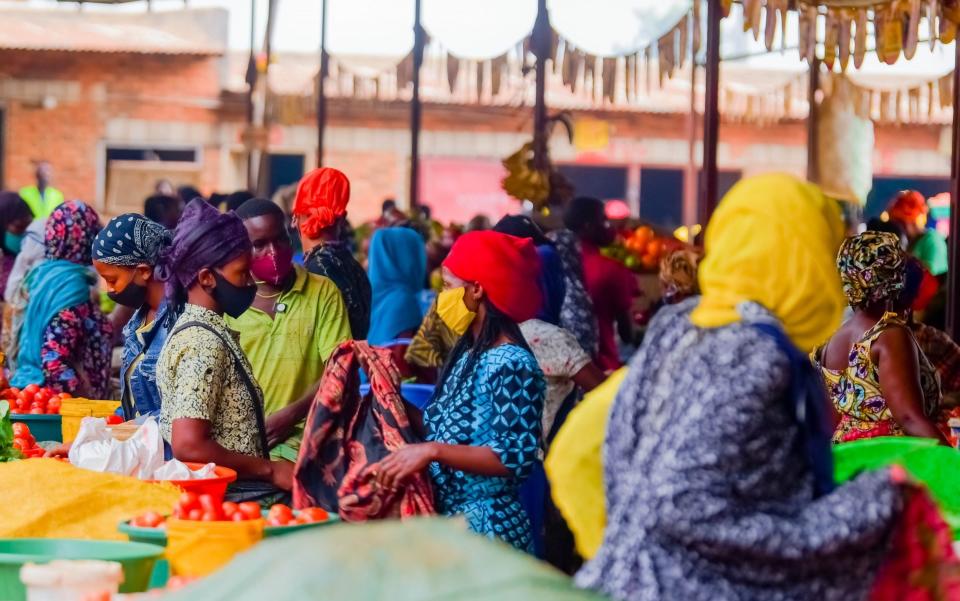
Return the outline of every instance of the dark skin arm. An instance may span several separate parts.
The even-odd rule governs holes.
[[[463,445],[453,445],[434,442],[407,445],[396,451],[380,462],[371,467],[376,477],[376,481],[384,488],[392,489],[408,478],[424,469],[432,462],[438,462],[450,468],[484,476],[501,477],[511,474],[490,447]]]
[[[313,400],[320,386],[320,381],[317,381],[301,398],[291,405],[272,414],[267,418],[265,423],[268,445],[272,448],[288,439],[292,434],[295,426],[306,418]]]
[[[227,450],[213,439],[211,431],[211,423],[207,420],[188,418],[174,419],[172,426],[171,445],[175,459],[186,462],[213,463],[236,470],[239,478],[271,482],[280,489],[288,491],[292,489],[293,464],[286,461],[272,461]]]
[[[949,444],[932,421],[923,414],[923,399],[918,368],[918,353],[916,345],[909,331],[901,327],[894,327],[884,331],[873,345],[872,350],[879,369],[881,387],[886,401],[894,417],[908,435],[933,438],[945,445]]]
[[[589,392],[601,384],[605,381],[605,377],[601,369],[592,362],[590,362],[574,375],[572,379],[577,386],[585,392]]]

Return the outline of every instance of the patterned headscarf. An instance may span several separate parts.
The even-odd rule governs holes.
[[[222,213],[200,198],[196,198],[188,204],[174,233],[172,244],[163,251],[157,269],[158,278],[167,283],[167,298],[174,306],[178,306],[185,301],[186,291],[195,281],[200,269],[220,267],[253,248],[242,221],[234,212]]]
[[[94,209],[81,201],[76,200],[66,202],[54,209],[47,221],[45,232],[45,258],[66,260],[81,265],[90,265],[92,261],[92,243],[102,227],[98,215]]]
[[[900,246],[899,238],[893,233],[868,231],[844,241],[837,257],[837,265],[842,283],[843,290],[851,306],[858,307],[867,304],[896,300],[905,284],[905,255]]]
[[[96,237],[93,248],[93,258],[103,263],[120,266],[133,266],[144,264],[155,266],[158,262],[162,250],[170,244],[172,239],[170,232],[163,226],[139,214],[129,213],[113,218]]]
[[[665,254],[660,263],[659,279],[664,298],[669,299],[678,295],[691,296],[699,293],[699,289],[697,277],[697,268],[700,258],[696,252],[690,249],[683,248],[671,251]]]

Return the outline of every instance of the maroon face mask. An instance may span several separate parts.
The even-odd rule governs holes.
[[[293,254],[292,248],[286,245],[279,245],[274,247],[276,251],[254,258],[251,263],[251,272],[256,280],[265,282],[274,286],[280,285],[287,277],[293,268],[292,260]]]

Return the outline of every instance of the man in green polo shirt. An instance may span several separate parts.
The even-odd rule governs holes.
[[[252,366],[254,374],[264,393],[267,432],[273,458],[296,461],[306,416],[323,374],[326,361],[339,344],[351,338],[348,314],[339,289],[331,280],[308,272],[292,263],[293,252],[282,209],[267,199],[251,199],[239,207],[237,213],[243,221],[253,245],[251,271],[257,284],[257,293],[252,306],[238,318],[227,318],[228,324],[240,333],[240,344]]]
[[[927,270],[934,276],[940,276],[948,272],[948,248],[945,238],[937,231],[926,227],[929,211],[925,197],[916,190],[906,190],[898,193],[887,209],[890,219],[898,225],[909,241],[908,251],[923,263]]]
[[[46,161],[41,161],[38,165],[35,173],[37,184],[20,188],[19,194],[31,209],[35,219],[42,219],[48,217],[54,209],[64,202],[64,196],[59,190],[51,186],[52,176],[52,166]]]

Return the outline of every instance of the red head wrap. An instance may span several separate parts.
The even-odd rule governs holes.
[[[299,217],[299,226],[302,233],[313,239],[319,238],[322,230],[332,225],[345,214],[350,195],[350,182],[340,170],[325,167],[316,169],[304,176],[298,186],[292,210],[293,215]]]
[[[891,219],[903,223],[916,223],[921,216],[928,214],[928,208],[924,196],[917,191],[911,190],[899,192],[887,209]]]
[[[541,306],[541,294],[538,283],[540,274],[540,260],[534,243],[528,238],[520,238],[493,231],[475,231],[463,235],[456,241],[443,265],[459,278],[466,281],[479,283],[493,305],[516,322],[520,323],[536,316]]]

